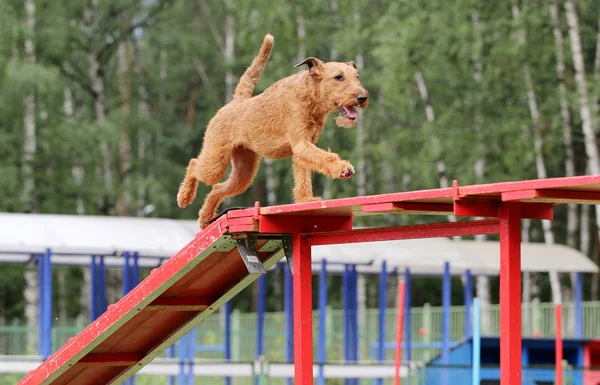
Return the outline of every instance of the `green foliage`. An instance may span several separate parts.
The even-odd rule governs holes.
[[[225,1],[140,0],[98,2],[97,9],[78,1],[36,2],[36,28],[28,32],[23,1],[0,0],[0,211],[22,211],[24,94],[33,89],[36,95],[37,146],[34,163],[35,199],[43,213],[76,213],[76,199],[83,199],[86,214],[115,214],[115,205],[122,191],[128,195],[126,215],[138,215],[142,207],[153,207],[145,215],[194,219],[208,188],[202,185],[193,206],[181,211],[174,201],[187,162],[200,151],[205,126],[225,100],[225,79],[228,71],[239,77],[257,52],[265,32],[275,35],[275,49],[255,92],[260,92],[276,80],[295,72],[301,44],[307,55],[329,60],[334,47],[340,61],[354,60],[361,53],[365,65],[360,77],[372,96],[361,122],[366,138],[361,153],[355,130],[338,129],[330,118],[318,143],[357,164],[361,155],[365,157],[367,194],[438,187],[440,182],[436,161],[444,160],[448,180],[458,179],[462,185],[477,182],[473,166],[482,158],[487,162],[482,182],[536,178],[533,142],[535,129],[543,132],[543,152],[550,177],[564,175],[564,153],[558,95],[554,41],[547,2],[520,2],[521,20],[513,21],[510,3],[463,0],[424,2],[377,0],[355,2],[340,0],[337,11],[329,3],[305,0],[275,3],[264,0],[238,2],[229,10]],[[591,90],[597,97],[600,84],[592,75],[600,6],[597,1],[578,1],[582,41]],[[566,78],[576,148],[577,174],[585,173],[578,103],[564,13],[561,5],[561,23],[565,40]],[[225,203],[231,206],[266,204],[266,179],[264,163],[251,189]],[[277,203],[291,203],[292,176],[289,159],[274,162]],[[357,195],[358,179],[328,181],[321,175],[314,175],[315,195],[320,195],[328,182],[333,198]],[[98,96],[92,88],[89,57],[97,54],[103,80],[107,119],[99,122],[95,106]],[[540,127],[532,127],[522,69],[525,60],[530,64],[540,113]],[[227,16],[234,18],[234,61],[228,65],[224,55]],[[429,122],[414,74],[422,72],[436,119]],[[419,302],[437,302],[437,285],[418,280]],[[98,173],[104,162],[101,143],[108,143],[113,183],[107,186]],[[365,225],[431,220],[418,217],[378,217],[364,220]],[[34,39],[37,59],[34,65],[27,64],[23,49],[26,37]],[[7,287],[22,288],[22,277],[4,269]],[[566,213],[558,210],[557,239],[564,239]],[[121,151],[124,136],[128,139],[129,170],[125,171]],[[127,69],[121,67],[119,45],[127,43]],[[72,95],[73,116],[65,111],[65,92],[68,88]],[[526,29],[525,47],[517,45],[517,27]],[[299,18],[303,18],[307,34],[302,42],[297,31]],[[83,181],[79,184],[73,176],[73,166],[83,167]],[[250,289],[241,296],[238,305],[250,307]],[[330,287],[332,302],[340,301],[339,285]],[[474,12],[479,13],[480,27],[476,32],[472,19]],[[9,307],[15,316],[22,313],[22,303]],[[475,80],[475,66],[481,64],[481,83]],[[75,286],[80,285],[81,275],[71,276]],[[85,19],[90,11],[97,24]]]

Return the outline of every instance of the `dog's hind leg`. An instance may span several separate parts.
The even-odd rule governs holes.
[[[207,196],[203,205],[199,212],[199,224],[203,230],[206,226],[206,222],[215,216],[218,207],[224,199],[233,196],[238,195],[246,191],[251,184],[258,170],[260,162],[260,157],[254,152],[243,147],[237,147],[232,154],[232,159],[233,167],[230,176],[225,182],[214,185],[211,192]]]
[[[200,153],[198,157],[190,160],[183,180],[179,188],[177,199],[179,207],[183,208],[190,204],[195,198],[198,186],[200,181],[208,185],[214,185],[223,177],[228,167],[231,157],[231,150],[224,146],[213,146],[215,147],[206,148]]]

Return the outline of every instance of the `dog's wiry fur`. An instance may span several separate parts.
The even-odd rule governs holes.
[[[307,202],[321,199],[312,195],[311,171],[315,171],[333,178],[349,178],[355,171],[350,162],[341,159],[337,154],[320,149],[315,145],[323,129],[327,116],[338,109],[341,113],[336,119],[336,125],[343,127],[355,127],[358,114],[354,107],[366,108],[368,101],[368,92],[360,82],[354,62],[325,62],[313,57],[307,58],[295,66],[307,65],[308,69],[275,82],[261,94],[252,97],[253,91],[268,60],[274,43],[273,36],[266,34],[259,53],[238,82],[232,101],[222,107],[210,121],[205,132],[202,149],[198,157],[190,160],[177,197],[178,205],[183,208],[194,200],[199,181],[213,186],[199,213],[200,228],[205,228],[207,221],[214,216],[219,205],[226,198],[243,193],[251,184],[258,170],[261,157],[276,159],[292,157],[294,180],[293,194],[295,202]],[[218,183],[224,175],[231,161],[232,167],[231,174],[225,182]]]

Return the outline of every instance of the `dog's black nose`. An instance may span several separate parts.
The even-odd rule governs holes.
[[[357,99],[361,104],[367,101],[368,98],[367,95],[363,94],[358,94],[357,97]]]

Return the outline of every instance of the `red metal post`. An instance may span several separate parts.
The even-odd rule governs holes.
[[[500,349],[501,385],[521,385],[522,370],[521,353],[521,250],[521,229],[520,204],[512,202],[502,202],[500,209],[500,298]]]
[[[307,243],[306,238],[299,233],[293,233],[293,254],[292,261],[293,267],[294,321],[294,363],[295,385],[313,385],[313,346],[312,323],[312,277],[311,254],[311,246]]]
[[[396,347],[395,362],[394,381],[394,385],[401,385],[400,374],[400,368],[402,353],[403,330],[404,320],[404,309],[405,287],[405,283],[404,279],[400,279],[398,286],[398,312],[396,332]]]
[[[555,371],[556,379],[555,384],[559,385],[563,385],[562,379],[563,375],[562,370],[563,350],[562,337],[562,309],[561,304],[556,304],[555,307],[555,346],[555,362],[556,366]]]

